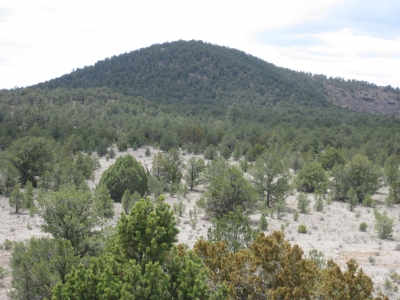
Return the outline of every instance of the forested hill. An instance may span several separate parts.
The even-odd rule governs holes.
[[[285,106],[294,104],[304,106],[326,106],[329,102],[358,111],[395,115],[399,114],[400,91],[388,87],[384,88],[363,82],[345,81],[339,78],[329,79],[322,75],[313,75],[281,68],[238,50],[197,41],[177,41],[170,43],[158,44],[97,62],[94,66],[79,69],[63,76],[37,85],[36,87],[52,89],[62,87],[70,89],[105,87],[126,95],[144,97],[150,100],[165,104],[194,105],[210,105],[224,107],[233,103],[245,105],[259,106],[280,104]]]
[[[299,102],[312,103],[326,101],[322,85],[306,75],[283,69],[237,50],[196,41],[178,41],[153,46],[117,56],[98,62],[93,66],[80,69],[56,79],[37,85],[41,88],[45,87],[52,88],[61,87],[72,88],[107,87],[126,95],[142,96],[153,101],[157,101],[167,104],[177,103],[182,104],[230,104],[234,102],[251,102],[259,104],[295,99]]]

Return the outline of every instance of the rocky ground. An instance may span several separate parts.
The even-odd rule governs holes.
[[[334,202],[329,205],[325,205],[323,211],[318,212],[312,209],[308,214],[300,214],[298,221],[294,221],[293,214],[297,207],[296,192],[287,198],[288,209],[285,215],[281,219],[266,217],[269,224],[267,234],[277,230],[284,230],[286,238],[302,247],[306,255],[310,250],[315,249],[322,251],[327,259],[331,258],[345,268],[345,262],[351,259],[355,259],[365,273],[371,277],[375,285],[375,291],[380,290],[389,295],[390,299],[396,299],[400,297],[400,293],[385,289],[384,281],[394,272],[400,273],[400,210],[399,205],[389,208],[385,207],[384,201],[388,193],[387,188],[382,188],[372,198],[378,202],[377,209],[381,211],[387,210],[390,217],[394,219],[393,240],[380,240],[374,228],[375,221],[373,209],[359,206],[351,213],[345,203]],[[12,251],[7,249],[7,240],[14,241],[21,241],[33,236],[38,237],[45,235],[40,229],[41,220],[38,216],[32,217],[27,214],[14,214],[8,204],[8,199],[0,196],[0,246],[0,266],[9,269],[9,261]],[[191,248],[199,237],[207,237],[207,228],[211,225],[203,212],[197,212],[196,220],[190,218],[190,210],[194,212],[196,200],[202,196],[203,188],[192,192],[185,197],[166,197],[167,201],[172,204],[182,200],[185,206],[184,214],[179,219],[179,242],[188,244]],[[95,180],[89,183],[91,187],[95,187],[103,171],[115,162],[116,158],[128,152],[119,153],[116,149],[116,157],[107,161],[104,157],[99,159],[101,168],[95,172]],[[147,158],[144,153],[145,148],[141,148],[136,151],[131,149],[127,151],[146,167],[150,169],[153,155],[158,151],[151,148],[152,155]],[[7,293],[10,287],[11,277],[7,276],[4,280],[0,281],[0,299],[7,299]],[[122,210],[120,204],[116,204],[116,214],[110,224],[116,224]],[[298,234],[297,229],[300,224],[305,224],[308,230],[307,234]],[[252,224],[256,226],[261,214],[255,214],[251,216]],[[361,222],[366,222],[368,226],[366,232],[360,232],[359,227]],[[189,159],[191,155],[183,155],[184,159]],[[310,196],[312,208],[315,200]]]

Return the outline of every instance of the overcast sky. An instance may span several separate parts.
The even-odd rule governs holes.
[[[111,1],[93,0],[11,0],[0,3],[0,89],[27,86],[54,78],[112,56],[157,44],[179,40],[200,40],[241,50],[281,67],[348,79],[363,80],[381,85],[400,87],[400,0],[249,0],[243,1],[229,0],[115,0]]]

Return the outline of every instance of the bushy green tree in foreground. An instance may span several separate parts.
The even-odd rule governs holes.
[[[50,299],[52,290],[58,282],[65,283],[67,274],[72,270],[72,268],[78,266],[79,258],[74,255],[74,249],[69,241],[65,239],[41,238],[32,238],[24,242],[19,242],[15,244],[10,263],[13,278],[11,283],[12,289],[10,295],[12,299],[42,299],[46,298]]]
[[[101,233],[98,227],[101,223],[101,211],[99,215],[92,193],[87,186],[79,189],[72,185],[62,186],[60,190],[56,192],[43,192],[38,195],[38,209],[39,215],[43,218],[44,222],[42,226],[43,231],[49,233],[55,238],[65,239],[70,241],[76,255],[82,257],[86,255],[92,255],[98,252],[97,237]]]
[[[173,214],[169,206],[161,198],[154,206],[149,199],[143,199],[136,203],[128,216],[123,214],[117,228],[117,233],[111,242],[107,251],[99,257],[92,258],[87,268],[81,265],[69,274],[65,283],[59,283],[53,292],[53,299],[167,299],[226,299],[226,294],[223,288],[211,292],[206,281],[208,273],[201,260],[190,251],[186,251],[183,245],[173,246],[178,233]]]

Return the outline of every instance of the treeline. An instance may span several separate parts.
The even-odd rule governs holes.
[[[0,146],[2,150],[7,150],[13,141],[24,136],[39,136],[56,141],[70,148],[73,152],[84,151],[90,154],[95,151],[101,156],[106,155],[107,147],[116,143],[120,149],[150,145],[160,146],[162,150],[180,146],[192,152],[202,153],[210,144],[222,150],[225,156],[233,155],[240,152],[246,154],[249,161],[254,160],[258,148],[266,149],[275,147],[284,148],[289,152],[307,153],[317,155],[331,147],[341,150],[348,161],[355,153],[362,153],[377,164],[383,165],[387,157],[400,154],[400,135],[398,131],[399,119],[390,117],[355,113],[332,105],[309,107],[298,103],[289,105],[285,102],[274,105],[260,105],[237,102],[230,105],[186,105],[156,103],[141,97],[125,96],[111,91],[105,88],[68,90],[60,88],[54,90],[26,88],[12,91],[0,91]]]

